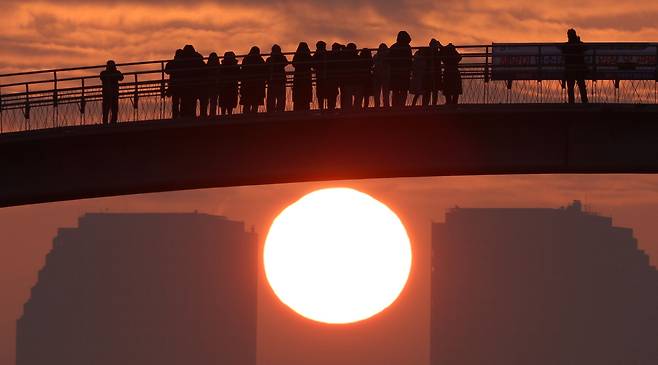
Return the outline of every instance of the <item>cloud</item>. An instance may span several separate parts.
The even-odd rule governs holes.
[[[74,0],[52,1],[10,0],[3,2],[3,12],[0,17],[5,27],[0,43],[1,72],[39,68],[101,63],[108,58],[126,61],[170,57],[172,51],[187,43],[193,43],[203,52],[231,50],[242,53],[255,44],[266,50],[274,42],[292,50],[300,40],[314,44],[319,38],[328,41],[353,41],[360,45],[375,47],[381,42],[391,43],[399,29],[408,29],[417,44],[424,44],[432,37],[455,43],[489,43],[493,41],[555,41],[564,39],[564,30],[574,25],[589,41],[649,41],[658,39],[658,26],[654,21],[658,12],[658,4],[648,0],[635,1],[585,0],[578,3],[563,0],[531,3],[517,0],[471,0],[456,2],[369,0],[338,0],[328,3],[323,0],[297,1],[285,0],[274,3],[266,0],[223,1],[147,0],[90,1]]]

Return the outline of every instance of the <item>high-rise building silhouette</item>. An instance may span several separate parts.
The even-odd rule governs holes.
[[[87,214],[79,219],[79,227],[60,229],[45,263],[17,325],[17,365],[56,364],[68,365],[221,364],[255,365],[256,359],[256,312],[258,248],[256,234],[245,231],[243,223],[231,221],[223,217],[195,214]]]
[[[612,226],[611,218],[583,211],[579,200],[567,207],[556,209],[453,209],[446,214],[445,223],[434,223],[432,233],[431,365],[476,365],[575,364],[658,365],[658,272],[650,265],[648,256],[639,249],[631,229]]]

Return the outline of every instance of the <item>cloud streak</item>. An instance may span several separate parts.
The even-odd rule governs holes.
[[[358,45],[375,46],[381,42],[392,43],[398,29],[406,29],[412,34],[415,44],[424,44],[433,36],[445,42],[462,43],[489,43],[493,41],[561,41],[567,28],[578,27],[586,41],[658,41],[658,26],[654,21],[658,12],[658,4],[647,0],[635,1],[585,0],[575,5],[571,2],[559,0],[548,4],[506,0],[472,0],[457,2],[348,0],[337,0],[330,4],[319,0],[301,2],[285,0],[274,3],[263,0],[208,2],[162,0],[106,1],[24,1],[8,0],[0,17],[6,27],[0,40],[0,72],[100,63],[109,58],[125,61],[170,57],[174,50],[187,43],[193,43],[203,52],[233,50],[242,54],[253,44],[267,50],[274,42],[292,50],[299,41],[314,42],[320,39],[330,42],[355,41]]]

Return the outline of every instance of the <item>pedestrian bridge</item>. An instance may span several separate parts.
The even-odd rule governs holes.
[[[126,63],[117,65],[126,77],[120,88],[120,124],[101,126],[101,96],[98,74],[103,66],[94,66],[0,74],[0,207],[74,199],[186,189],[344,179],[491,174],[580,173],[654,173],[658,171],[658,46],[654,43],[588,43],[587,64],[589,105],[567,105],[560,44],[503,44],[460,46],[463,90],[458,107],[432,106],[425,109],[409,105],[399,109],[377,108],[321,113],[315,104],[309,112],[263,113],[204,119],[171,119],[167,77],[164,71],[167,60]],[[288,87],[292,84],[293,72],[288,70]]]
[[[439,107],[427,109],[377,110],[346,113],[292,112],[198,120],[158,120],[110,125],[71,126],[0,135],[0,207],[75,199],[188,189],[330,180],[405,177],[497,174],[612,173],[658,173],[658,105],[595,104],[583,105],[548,104],[538,105],[519,104],[515,105],[461,105],[455,108]]]

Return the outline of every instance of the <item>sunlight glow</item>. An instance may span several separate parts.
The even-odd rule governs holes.
[[[368,195],[350,188],[331,188],[315,191],[305,196],[282,211],[272,224],[265,243],[264,252],[264,263],[267,280],[280,300],[302,316],[316,321],[328,323],[350,323],[366,319],[382,311],[395,301],[406,284],[410,271],[412,258],[410,242],[405,228],[396,214],[385,205]]]

